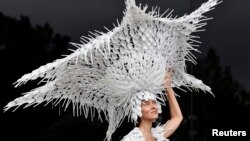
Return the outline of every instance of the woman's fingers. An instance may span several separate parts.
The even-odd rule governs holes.
[[[171,68],[169,68],[168,72],[172,78],[173,73],[173,69]]]
[[[166,70],[165,77],[167,79],[171,78],[169,79],[171,79],[173,75],[173,69],[171,68],[169,68],[167,72]]]
[[[167,72],[166,70],[165,77],[164,84],[167,89],[171,87],[171,81],[173,73],[173,69],[171,68],[169,68]]]

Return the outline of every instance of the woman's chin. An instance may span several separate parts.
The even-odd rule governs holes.
[[[157,118],[158,120],[158,114],[153,116],[152,115],[152,119],[154,122]]]

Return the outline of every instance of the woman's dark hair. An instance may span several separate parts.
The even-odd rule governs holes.
[[[142,118],[138,117],[136,125],[136,127],[139,127],[141,120],[141,119]]]

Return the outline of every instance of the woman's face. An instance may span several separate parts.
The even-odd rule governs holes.
[[[148,101],[143,100],[141,103],[141,108],[142,118],[148,120],[153,120],[153,121],[157,119],[158,117],[158,111],[157,104],[155,100],[146,100]]]

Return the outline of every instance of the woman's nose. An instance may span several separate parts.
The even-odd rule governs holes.
[[[154,102],[150,102],[151,108],[156,109],[157,109],[157,104]]]

